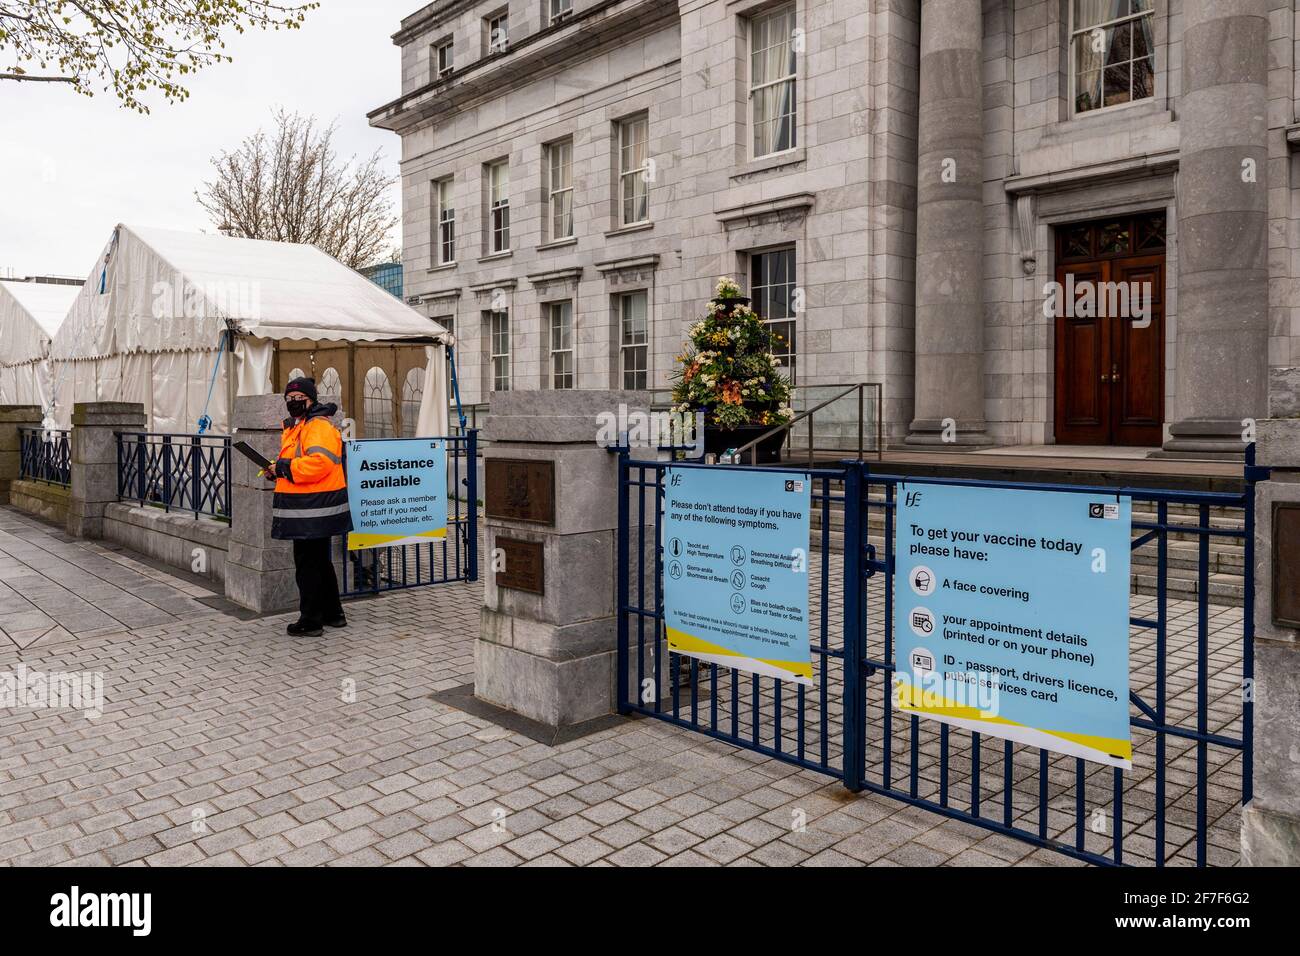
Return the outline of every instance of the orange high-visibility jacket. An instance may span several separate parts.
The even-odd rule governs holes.
[[[314,404],[301,420],[285,419],[278,465],[286,461],[291,478],[279,477],[276,481],[273,504],[272,538],[280,539],[300,539],[323,538],[347,532],[351,527],[341,433],[329,419],[337,410],[334,404]]]

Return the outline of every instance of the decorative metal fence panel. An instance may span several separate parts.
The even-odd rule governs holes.
[[[465,434],[447,438],[448,498],[447,537],[426,543],[348,551],[346,536],[337,538],[342,564],[341,594],[355,596],[456,581],[475,581],[478,577],[478,496],[476,459],[478,431],[470,428]]]
[[[228,436],[134,432],[117,432],[118,498],[171,511],[187,512],[228,521],[231,515],[231,440]]]
[[[633,460],[623,450],[619,465],[618,622],[619,707],[843,780],[847,789],[870,791],[1098,865],[1203,865],[1232,857],[1239,808],[1250,800],[1253,657],[1253,484],[1262,477],[1250,449],[1242,493],[924,479],[874,473],[860,461],[819,469],[780,469],[810,480],[814,523],[808,559],[813,689],[669,653],[665,639],[661,526],[666,467],[736,467]],[[902,484],[951,484],[1131,496],[1134,506],[1132,550],[1155,550],[1156,593],[1142,596],[1130,588],[1130,720],[1134,749],[1133,769],[1125,771],[897,712],[893,692],[894,521],[898,487]],[[1211,603],[1211,540],[1238,542],[1242,551],[1243,606]],[[1195,566],[1196,587],[1191,597],[1170,597],[1168,583],[1176,547],[1179,561]]]
[[[38,428],[21,428],[20,433],[20,478],[65,486],[70,486],[70,432],[66,430],[49,430]]]

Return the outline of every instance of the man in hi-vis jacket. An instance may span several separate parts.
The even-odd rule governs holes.
[[[319,404],[315,382],[310,378],[293,378],[286,387],[285,398],[289,417],[285,420],[279,457],[265,477],[275,481],[272,529],[273,538],[293,541],[296,582],[300,597],[300,619],[286,628],[289,635],[317,636],[323,633],[323,626],[346,627],[346,620],[340,601],[337,578],[331,556],[331,537],[346,534],[351,528],[341,434],[330,420],[338,408],[334,403]]]

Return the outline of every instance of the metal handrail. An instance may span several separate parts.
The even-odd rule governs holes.
[[[760,443],[783,431],[788,433],[794,425],[806,418],[809,422],[808,461],[810,468],[814,463],[815,448],[814,435],[814,416],[817,411],[855,391],[858,395],[858,459],[862,460],[864,451],[863,438],[864,388],[876,388],[879,383],[856,383],[846,387],[840,392],[815,406],[800,413],[787,422],[773,427],[756,438],[732,451],[732,462],[736,464],[747,450],[750,454],[750,464],[757,464],[757,448]],[[880,451],[880,432],[881,424],[877,414],[877,455]]]

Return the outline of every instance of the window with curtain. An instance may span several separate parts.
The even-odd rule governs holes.
[[[754,310],[766,323],[771,333],[770,351],[781,363],[785,375],[794,381],[796,360],[794,294],[796,286],[795,269],[795,249],[791,247],[751,254],[751,290]]]
[[[620,334],[620,362],[622,377],[622,389],[647,389],[648,369],[648,341],[647,292],[636,292],[619,296]]]
[[[364,395],[363,406],[366,438],[394,438],[394,398],[389,379],[385,370],[379,367],[372,367],[366,374],[364,382]]]
[[[437,236],[438,260],[439,264],[451,264],[455,262],[456,253],[455,246],[455,214],[454,199],[452,193],[453,181],[450,177],[436,182],[437,218]]]
[[[546,146],[549,217],[549,240],[569,238],[573,236],[572,189],[571,169],[572,163],[572,140],[565,140]]]
[[[410,438],[415,436],[424,388],[425,380],[425,369],[421,367],[416,367],[409,370],[405,378],[402,391],[402,437]]]
[[[507,312],[487,312],[489,335],[489,354],[492,391],[508,391],[511,385],[509,316]]]
[[[629,225],[648,221],[648,116],[642,115],[624,120],[619,123],[620,217],[620,225]]]
[[[490,253],[509,251],[510,241],[509,169],[507,159],[487,165],[487,173],[489,190],[488,245]]]
[[[792,149],[796,146],[796,88],[795,9],[792,5],[752,20],[750,26],[750,89],[753,154],[755,158]]]
[[[1154,0],[1071,0],[1071,60],[1074,112],[1082,113],[1153,97],[1155,92]]]
[[[548,303],[550,334],[551,373],[551,386],[555,389],[570,389],[574,387],[574,381],[572,300]]]

